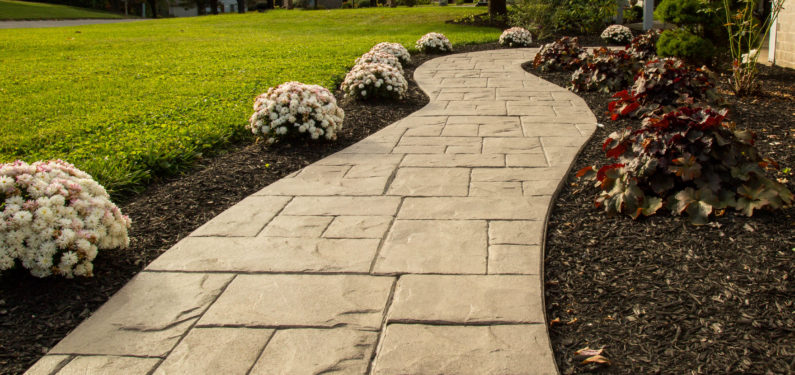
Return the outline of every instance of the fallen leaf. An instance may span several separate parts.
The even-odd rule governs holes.
[[[552,319],[549,324],[551,326],[553,326],[557,324],[560,324],[561,322],[560,318],[554,318],[556,319]]]
[[[591,357],[595,356],[600,355],[602,354],[604,350],[603,348],[599,349],[592,349],[589,347],[588,347],[581,349],[577,350],[574,354],[577,356],[582,356]]]
[[[605,357],[600,355],[596,355],[591,357],[587,358],[581,362],[581,364],[585,364],[594,363],[600,364],[611,365],[610,360]]]

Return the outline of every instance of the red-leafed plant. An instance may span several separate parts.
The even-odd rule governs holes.
[[[558,40],[544,45],[536,55],[534,61],[534,66],[542,71],[556,71],[561,70],[568,71],[572,71],[578,68],[588,56],[587,52],[580,46],[576,37],[563,37]]]
[[[638,60],[643,61],[657,58],[656,50],[656,46],[661,34],[661,30],[653,29],[645,33],[634,37],[626,47],[628,53]]]
[[[693,224],[705,224],[711,214],[720,215],[728,208],[733,208],[750,217],[755,209],[766,208],[773,209],[791,205],[794,195],[784,186],[766,176],[765,169],[777,166],[771,160],[761,157],[754,145],[754,136],[750,131],[737,129],[733,123],[726,121],[727,110],[715,111],[708,108],[683,107],[660,116],[646,117],[640,130],[627,130],[612,133],[603,144],[603,148],[609,158],[615,159],[616,163],[603,166],[582,168],[576,175],[593,179],[600,190],[595,202],[609,214],[623,213],[635,218],[655,214],[661,207],[666,207],[675,215],[686,213]]]
[[[705,69],[692,67],[677,58],[667,58],[648,61],[636,75],[631,91],[626,90],[616,93],[613,97],[617,99],[609,104],[608,109],[613,120],[623,116],[640,117],[661,107],[667,107],[692,104],[701,101],[714,101],[717,97],[714,90],[714,84],[709,74]]]
[[[594,51],[582,65],[572,75],[570,89],[576,92],[597,90],[603,92],[613,92],[629,86],[633,81],[635,74],[641,67],[641,63],[624,50],[612,50],[603,47]]]

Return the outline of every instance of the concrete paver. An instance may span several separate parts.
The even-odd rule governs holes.
[[[358,374],[556,374],[556,369],[546,330],[543,300],[543,238],[549,206],[580,147],[596,130],[596,119],[581,98],[522,70],[521,63],[532,59],[538,49],[504,49],[438,57],[417,68],[414,78],[432,100],[426,107],[351,146],[283,178],[230,208],[164,253],[30,369],[32,374],[110,372],[123,373],[231,373],[272,374],[325,373]]]

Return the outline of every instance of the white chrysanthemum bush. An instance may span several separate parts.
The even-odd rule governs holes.
[[[429,53],[435,53],[452,52],[452,45],[448,38],[444,35],[439,33],[431,32],[421,37],[416,43],[416,47],[419,51]]]
[[[371,48],[370,52],[381,52],[389,54],[398,58],[401,64],[407,64],[411,62],[411,57],[407,49],[402,45],[398,43],[382,42],[377,44]]]
[[[304,135],[313,139],[324,138],[330,140],[336,139],[337,133],[342,127],[345,112],[337,106],[336,100],[329,90],[321,86],[304,84],[299,82],[287,82],[278,86],[269,88],[267,92],[257,97],[254,104],[254,113],[249,120],[248,128],[256,135],[263,135],[268,143],[272,143],[281,138]]]
[[[76,276],[93,276],[93,261],[100,249],[126,248],[129,244],[128,230],[132,222],[110,200],[107,191],[89,175],[66,162],[59,160],[28,163],[22,161],[0,164],[0,271],[7,270],[19,264],[30,271],[33,276],[42,277],[57,275],[69,278]]]
[[[627,44],[633,39],[633,35],[631,31],[628,27],[621,25],[615,24],[607,27],[601,34],[602,39],[609,43],[622,44]]]
[[[355,65],[346,76],[341,86],[342,91],[344,92],[346,97],[350,97],[361,100],[365,100],[371,98],[383,98],[402,99],[405,95],[408,88],[408,84],[402,73],[392,66],[386,64],[372,63],[364,63]]]
[[[364,54],[359,58],[355,62],[356,65],[368,63],[373,63],[384,64],[389,65],[395,68],[402,74],[404,74],[403,68],[398,58],[393,55],[383,52],[375,51],[371,51]]]
[[[511,27],[513,28],[506,29],[501,35],[499,39],[499,44],[503,46],[510,47],[525,47],[529,46],[532,42],[532,34],[526,29],[519,27]]]

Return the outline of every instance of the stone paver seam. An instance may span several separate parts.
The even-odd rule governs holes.
[[[273,338],[276,334],[279,331],[275,328],[264,344],[260,349],[256,357],[256,358],[251,364],[246,372],[246,375],[249,375],[254,368],[267,347],[273,339]]]
[[[396,220],[397,216],[401,209],[406,198],[405,196],[401,196],[395,213],[392,217],[386,229],[382,235],[377,248],[370,265],[368,274],[374,275],[374,269],[383,247],[389,234],[393,227]],[[398,167],[395,172],[397,171]],[[386,187],[385,192],[386,194]],[[391,299],[391,293],[390,296]]]
[[[180,337],[168,351],[146,375],[152,375],[162,364],[174,350],[197,325],[198,323],[204,315],[228,288],[237,277],[235,273],[219,290],[218,294],[210,301],[205,308],[199,315],[195,317],[195,321],[189,325],[189,327],[184,331]],[[141,272],[149,272],[145,270]]]
[[[260,229],[256,234],[254,237],[258,237],[273,220],[277,217],[281,215],[281,214],[285,209],[295,198],[295,196],[291,196],[289,200],[277,211],[275,215],[268,220]]]
[[[383,338],[386,332],[386,327],[388,323],[388,317],[390,308],[391,308],[398,282],[403,275],[397,275],[394,279],[383,311],[382,322],[371,354],[365,374],[371,374],[373,370],[373,366],[377,356],[380,351],[380,347],[383,342]],[[373,264],[374,267],[375,262]]]

